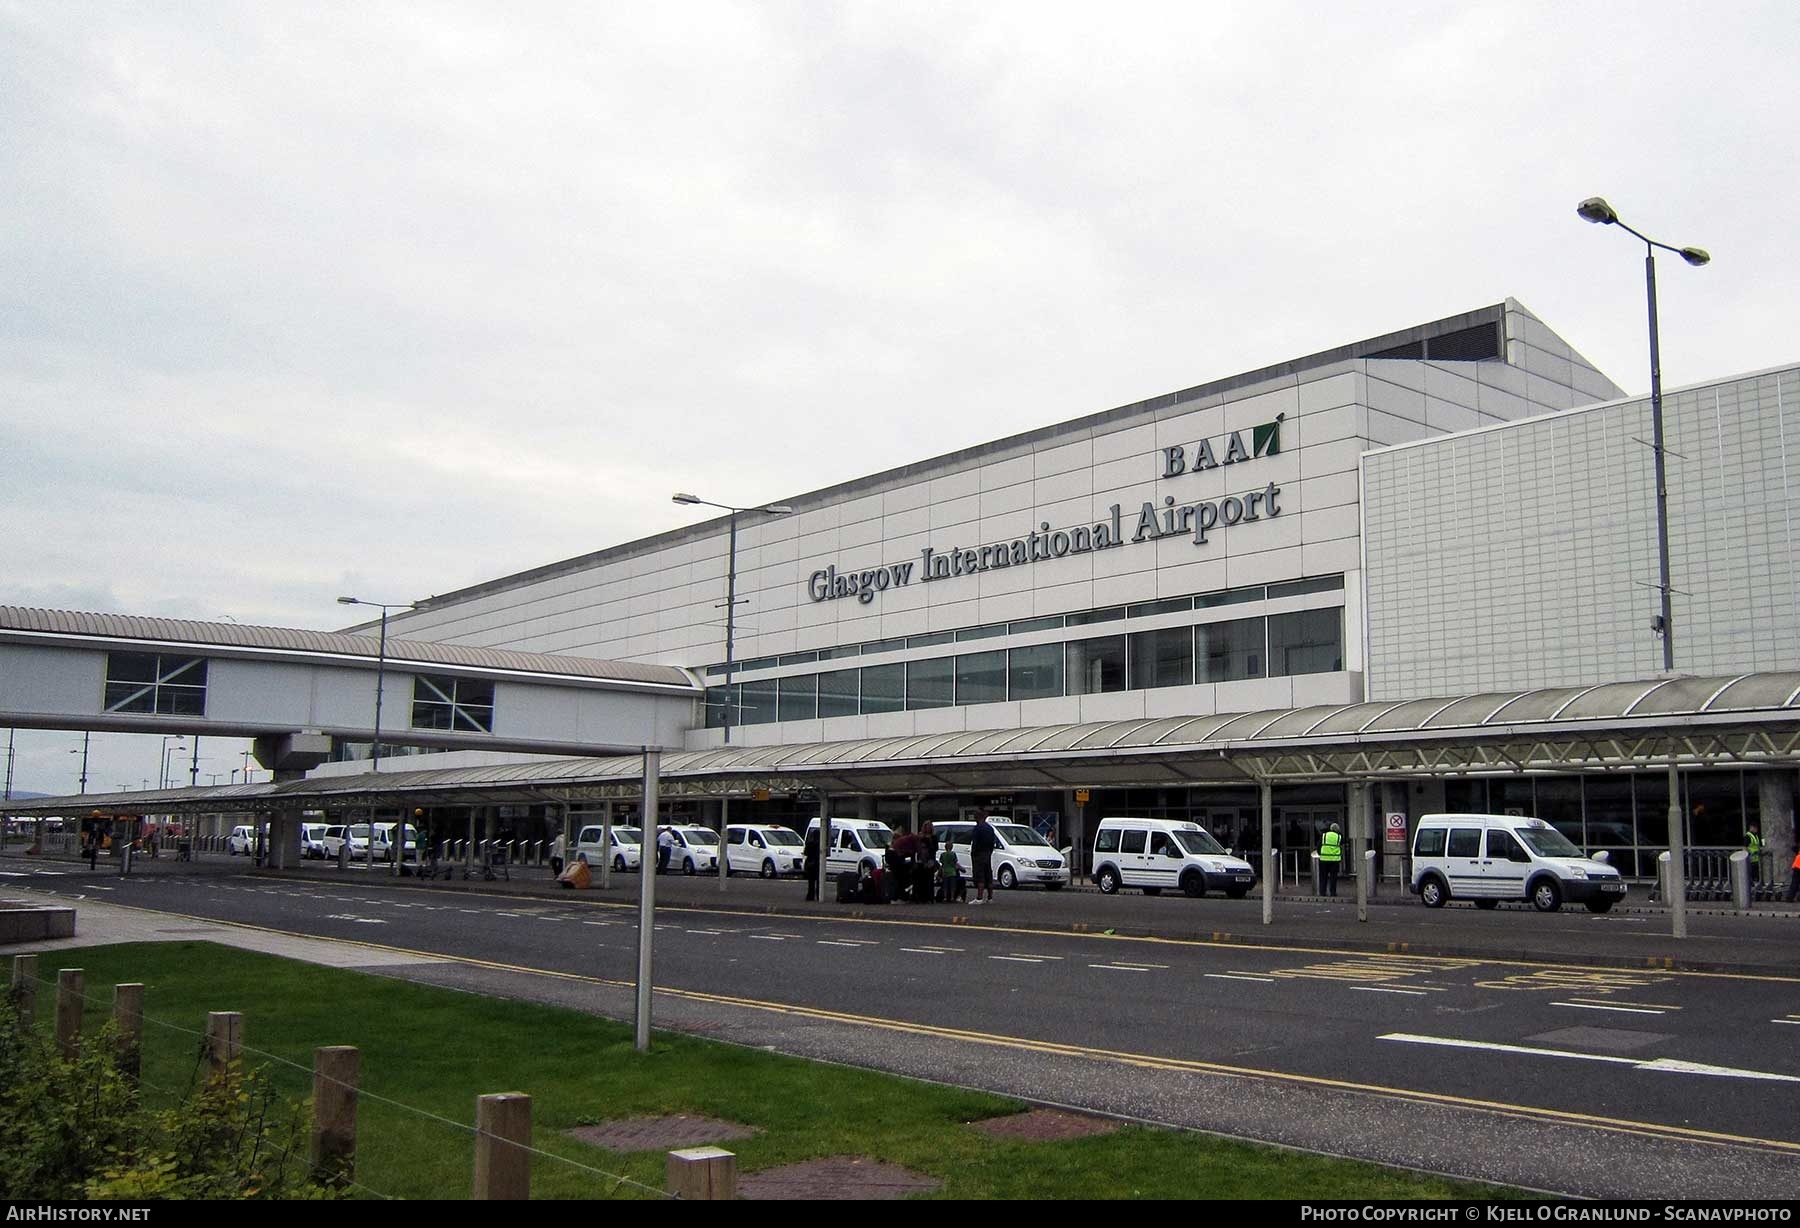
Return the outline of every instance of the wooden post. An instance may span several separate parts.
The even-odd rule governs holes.
[[[238,1012],[209,1012],[206,1033],[206,1047],[209,1075],[216,1078],[225,1074],[230,1064],[241,1059],[244,1034],[242,1013]]]
[[[531,1096],[521,1093],[481,1095],[477,1100],[477,1128],[472,1199],[477,1200],[525,1200],[530,1198],[530,1153],[526,1150],[531,1138]]]
[[[311,1160],[317,1179],[328,1184],[344,1183],[354,1179],[360,1059],[359,1049],[348,1045],[315,1048],[313,1079],[314,1121],[311,1143]]]
[[[78,1054],[84,1002],[84,972],[80,969],[62,969],[59,974],[55,1029],[58,1047],[65,1060],[74,1060]]]
[[[37,986],[37,955],[16,955],[13,962],[11,989],[12,998],[17,1014],[18,1023],[21,1028],[29,1027],[35,1022]]]
[[[733,1200],[736,1196],[735,1154],[722,1149],[710,1146],[667,1152],[665,1185],[667,1192],[682,1200]]]
[[[118,1064],[121,1071],[134,1084],[140,1076],[144,985],[140,983],[122,983],[115,985],[113,1004],[113,1017],[118,1029]]]

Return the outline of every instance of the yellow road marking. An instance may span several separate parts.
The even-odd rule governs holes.
[[[1757,1148],[1800,1156],[1800,1142],[1743,1135],[1374,1084],[1195,1060],[1132,1053],[948,1027],[700,991],[660,987],[654,992],[668,998],[743,1008],[828,1022],[838,1022],[902,1033],[1146,1069],[1263,1080],[1397,1100],[1475,1110],[1528,1121],[1545,1121],[1635,1136]],[[437,954],[389,945],[308,934],[245,923],[118,905],[127,909],[210,924],[496,970],[619,989],[636,989],[635,982],[461,956]]]

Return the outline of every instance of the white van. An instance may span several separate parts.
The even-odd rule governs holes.
[[[1414,836],[1410,887],[1428,907],[1441,907],[1452,898],[1470,898],[1478,907],[1493,908],[1502,900],[1529,900],[1539,912],[1555,912],[1564,901],[1583,903],[1593,913],[1604,913],[1625,896],[1626,886],[1617,868],[1587,857],[1558,830],[1542,819],[1488,814],[1437,814],[1421,816]]]
[[[1070,872],[1064,856],[1028,825],[1003,820],[989,820],[997,842],[991,861],[995,884],[1009,890],[1024,884],[1041,884],[1048,890],[1059,890],[1070,882]],[[933,832],[942,847],[947,843],[952,845],[957,857],[959,869],[965,880],[973,881],[972,834],[976,825],[972,820],[934,821]]]
[[[680,872],[690,876],[700,873],[714,873],[718,870],[719,838],[717,833],[704,827],[688,825],[667,827],[673,841],[667,870],[671,873]]]
[[[886,849],[892,844],[893,832],[888,826],[876,820],[832,817],[831,822],[831,838],[833,847],[827,852],[826,867],[828,878],[844,872],[860,874],[865,869],[871,873],[884,867]],[[815,818],[808,823],[807,834],[811,835],[818,830],[819,820]]]
[[[1248,862],[1230,855],[1204,828],[1194,822],[1147,818],[1103,817],[1097,832],[1094,853],[1094,880],[1103,894],[1114,894],[1123,886],[1138,886],[1148,895],[1157,895],[1165,888],[1179,887],[1189,897],[1202,897],[1208,890],[1221,891],[1236,900],[1249,892],[1256,876]]]
[[[767,878],[804,873],[803,840],[793,830],[782,826],[753,824],[732,824],[727,826],[726,852],[729,872],[734,873],[755,873]]]
[[[640,828],[629,826],[613,826],[610,830],[610,844],[604,839],[608,831],[604,824],[589,824],[581,828],[569,859],[587,862],[591,869],[610,863],[612,869],[621,872],[638,870],[640,866],[642,833]]]
[[[369,857],[370,825],[365,823],[350,825],[347,831],[350,860],[365,859]],[[374,824],[374,861],[390,860],[395,823],[389,822]],[[405,828],[404,845],[402,853],[402,860],[418,860],[418,829],[409,823]]]
[[[302,823],[301,828],[301,853],[304,858],[313,859],[324,859],[328,856],[325,839],[329,826],[323,823]]]

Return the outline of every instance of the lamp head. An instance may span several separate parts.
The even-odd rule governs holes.
[[[1616,212],[1601,196],[1584,199],[1577,207],[1578,215],[1591,222],[1602,224],[1613,224],[1619,219]]]
[[[338,604],[351,605],[360,604],[359,599],[348,596],[341,596],[336,599]]]
[[[1695,247],[1687,247],[1680,250],[1680,254],[1685,261],[1691,265],[1697,267],[1707,264],[1710,260],[1710,255],[1706,250]]]
[[[769,505],[763,507],[761,510],[766,513],[776,515],[787,515],[792,514],[793,508],[787,505]]]
[[[678,504],[688,504],[686,505],[698,504],[702,502],[698,496],[688,493],[675,493],[672,497],[672,501]]]

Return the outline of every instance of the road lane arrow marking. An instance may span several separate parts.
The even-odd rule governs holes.
[[[1570,1059],[1629,1066],[1640,1070],[1703,1075],[1768,1081],[1800,1083],[1800,1076],[1725,1067],[1665,1058],[1643,1060],[1627,1057],[1583,1053],[1501,1043],[1424,1036],[1415,1034],[1393,1033],[1384,1035],[1378,1039],[1433,1046],[1493,1051],[1523,1055]]]

